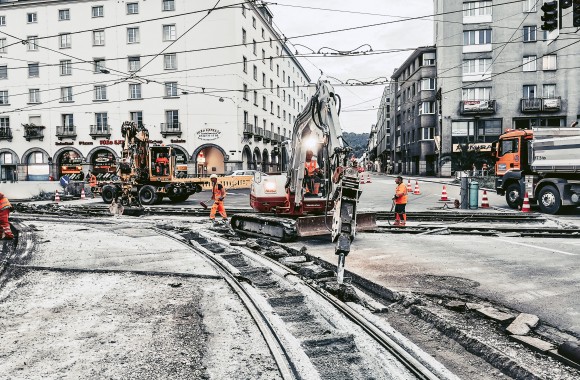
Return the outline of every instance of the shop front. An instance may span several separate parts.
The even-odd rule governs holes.
[[[117,169],[116,157],[115,157],[114,153],[106,149],[98,149],[93,153],[91,158],[92,172],[97,178],[98,181],[107,181],[112,180],[116,177]]]
[[[85,174],[83,173],[82,166],[83,158],[81,154],[77,150],[69,149],[57,153],[55,158],[57,167],[58,174],[58,178],[67,175],[70,180],[79,181],[84,180]]]
[[[26,167],[26,180],[31,181],[47,181],[51,179],[50,173],[49,158],[48,154],[43,150],[39,149],[32,149],[34,150],[27,151],[24,155],[24,160]]]
[[[18,181],[18,176],[17,169],[18,159],[17,155],[13,152],[8,150],[0,150],[0,181],[5,182],[14,182]]]
[[[186,178],[188,170],[188,155],[185,150],[181,148],[176,146],[172,146],[175,158],[175,176],[178,178]]]
[[[227,156],[222,148],[213,144],[204,144],[196,149],[191,160],[195,161],[196,175],[203,176],[214,174],[225,174],[225,162],[229,160],[229,156]]]

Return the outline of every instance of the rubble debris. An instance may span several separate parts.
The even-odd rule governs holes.
[[[520,313],[516,318],[506,329],[510,334],[515,335],[527,335],[532,328],[536,327],[540,319],[535,315],[523,313]]]

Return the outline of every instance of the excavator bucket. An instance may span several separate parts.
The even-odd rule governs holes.
[[[317,236],[322,235],[327,235],[331,233],[332,223],[332,215],[322,215],[318,216],[311,216],[299,217],[296,222],[297,235],[301,237]],[[376,220],[376,213],[357,213],[356,219],[358,232],[367,230],[371,230],[377,227]]]

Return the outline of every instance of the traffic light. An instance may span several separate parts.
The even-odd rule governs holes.
[[[554,1],[545,2],[541,8],[545,15],[540,18],[544,22],[541,28],[543,30],[553,31],[558,28],[558,20],[559,16],[558,9],[558,1],[554,0]],[[579,1],[575,0],[573,1]]]
[[[573,26],[576,27],[580,27],[580,0],[573,0]]]
[[[560,9],[566,9],[572,6],[572,0],[560,0],[559,7],[560,5]]]

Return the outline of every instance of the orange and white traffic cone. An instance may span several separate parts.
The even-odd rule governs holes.
[[[442,193],[441,196],[440,201],[449,201],[449,199],[447,195],[446,185],[443,185]]]
[[[421,193],[419,188],[418,181],[416,181],[415,187],[413,193],[415,195],[420,195]]]
[[[56,202],[60,202],[61,200],[59,195],[58,190],[55,190],[55,194],[54,201]]]
[[[481,208],[490,208],[486,190],[484,190],[482,199]]]
[[[82,200],[86,200],[86,195],[84,190],[84,186],[81,190],[81,192],[80,199]]]
[[[407,189],[407,193],[412,193],[413,190],[412,187],[410,179],[408,180]]]
[[[364,175],[365,174],[361,174],[360,179],[360,184],[365,184]]]
[[[370,174],[367,173],[367,178],[366,183],[373,183],[371,181]]]
[[[524,200],[523,203],[521,211],[524,212],[528,213],[532,211],[531,210],[528,196],[528,192],[525,192]]]

